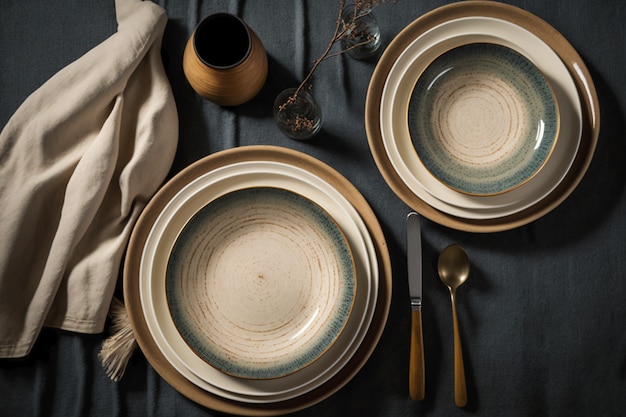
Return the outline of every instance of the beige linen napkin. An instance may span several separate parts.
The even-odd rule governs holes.
[[[55,75],[24,102],[0,133],[0,357],[19,357],[28,355],[43,325],[83,333],[102,332],[119,273],[122,257],[132,228],[141,210],[166,177],[174,158],[178,137],[178,118],[172,93],[162,65],[160,46],[167,19],[165,11],[150,1],[116,0],[118,32]]]

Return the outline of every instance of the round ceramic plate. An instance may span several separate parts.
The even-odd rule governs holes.
[[[280,415],[295,412],[319,402],[336,392],[353,378],[372,354],[383,332],[388,315],[391,301],[391,263],[384,235],[375,215],[359,191],[339,173],[320,161],[300,152],[272,146],[246,146],[215,153],[193,164],[177,175],[158,192],[142,213],[131,236],[124,266],[124,296],[131,326],[142,351],[155,370],[175,389],[193,401],[204,406],[221,412],[239,415],[256,416]],[[288,397],[278,397],[259,402],[218,389],[198,378],[173,357],[168,359],[148,327],[140,288],[146,286],[141,277],[152,273],[144,271],[153,263],[164,271],[165,265],[158,265],[156,258],[146,263],[147,257],[143,252],[159,253],[159,240],[149,242],[149,236],[155,234],[155,224],[174,197],[185,192],[186,187],[201,178],[204,174],[239,163],[248,163],[255,161],[279,163],[307,173],[319,181],[329,185],[333,193],[349,203],[349,208],[357,213],[356,221],[363,223],[365,230],[361,238],[372,243],[374,254],[368,260],[378,268],[372,275],[373,293],[363,314],[369,316],[368,324],[362,326],[340,364],[330,366],[333,370],[306,388]],[[295,383],[307,385],[309,377],[301,375],[314,369],[328,355],[324,355],[321,359],[293,375],[273,380],[247,380],[232,378],[240,382],[265,383],[298,377]],[[207,386],[208,390],[193,382],[194,377]],[[235,189],[239,180],[235,179],[231,185]],[[318,189],[317,193],[324,194],[326,190]],[[230,377],[218,371],[222,378]],[[167,238],[176,239],[165,232]],[[339,340],[331,348],[339,346]],[[340,337],[346,335],[346,328]],[[357,296],[361,286],[359,281]]]
[[[326,182],[306,171],[291,165],[269,161],[246,161],[216,168],[192,181],[171,199],[158,216],[146,241],[141,263],[140,286],[141,301],[147,324],[156,343],[167,360],[187,379],[203,389],[226,398],[247,402],[264,403],[292,398],[315,388],[336,374],[356,350],[363,339],[373,314],[376,297],[378,271],[373,243],[359,215],[346,199]],[[310,365],[293,374],[268,380],[257,380],[236,378],[219,371],[195,354],[176,329],[168,308],[162,281],[157,277],[165,277],[168,253],[188,219],[210,201],[241,189],[268,186],[291,190],[306,197],[325,209],[334,218],[346,237],[353,252],[357,277],[357,289],[353,309],[344,330],[326,353]]]
[[[552,152],[557,138],[559,123],[558,105],[548,82],[534,64],[522,55],[505,46],[489,43],[470,43],[449,50],[433,60],[417,80],[408,107],[408,128],[418,156],[429,171],[444,184],[458,191],[475,195],[490,195],[504,193],[525,183],[541,169]]]
[[[435,208],[451,215],[469,219],[491,219],[512,215],[538,202],[557,186],[567,173],[576,155],[581,136],[582,122],[581,104],[575,84],[566,67],[557,54],[539,38],[527,30],[504,20],[477,16],[451,20],[436,26],[418,37],[405,49],[389,72],[382,95],[380,126],[384,148],[390,163],[397,174],[418,198]],[[407,105],[416,79],[438,55],[453,48],[477,42],[501,44],[515,49],[532,59],[551,82],[561,111],[561,119],[568,122],[560,124],[559,135],[552,155],[541,170],[526,183],[506,193],[477,196],[459,192],[443,184],[425,167],[417,156],[409,133]]]
[[[295,372],[307,366],[324,354],[343,330],[352,309],[356,288],[355,269],[351,251],[341,230],[330,216],[318,205],[296,193],[278,188],[262,187],[243,189],[229,193],[210,202],[191,218],[178,237],[171,252],[166,275],[166,295],[173,321],[187,344],[206,362],[228,374],[241,378],[262,379],[278,378]]]
[[[566,39],[547,23],[536,16],[516,7],[497,2],[485,1],[465,1],[440,7],[420,17],[410,24],[389,44],[375,69],[367,94],[365,121],[369,145],[378,168],[391,189],[412,208],[432,221],[460,230],[485,233],[512,229],[536,220],[551,211],[566,199],[576,187],[586,172],[594,153],[599,133],[599,104],[593,81],[582,59]],[[440,197],[435,197],[430,183],[427,190],[414,174],[421,164],[411,159],[393,158],[387,153],[392,151],[388,137],[390,131],[408,128],[406,124],[402,127],[396,126],[403,112],[396,109],[403,107],[405,116],[409,97],[403,102],[398,101],[403,90],[397,87],[405,73],[413,70],[410,48],[423,48],[422,39],[429,36],[431,31],[452,22],[453,26],[448,28],[447,33],[429,40],[448,49],[456,38],[472,35],[472,42],[492,41],[507,46],[528,57],[537,51],[538,44],[521,42],[515,34],[521,32],[532,34],[548,52],[547,57],[554,53],[567,72],[565,81],[574,83],[576,96],[568,102],[575,110],[576,102],[580,103],[580,137],[564,134],[565,129],[572,133],[576,130],[566,120],[560,97],[559,104],[563,121],[554,153],[573,154],[572,158],[552,156],[544,168],[531,180],[508,193],[479,197],[457,192],[433,178],[432,183],[438,184]],[[547,73],[540,60],[530,59],[550,81],[558,98],[560,93],[570,97],[565,84]],[[490,33],[492,26],[491,20],[497,25],[502,22],[515,29],[511,34],[507,28]],[[484,31],[476,24],[471,31],[465,31],[463,22],[481,20]],[[391,78],[391,70],[405,64],[405,69]],[[419,75],[420,70],[407,86],[409,90]],[[384,124],[388,113],[396,119]],[[404,176],[399,173],[401,164],[407,168]],[[406,133],[411,152],[413,147]],[[568,145],[558,150],[569,139]],[[405,146],[402,141],[394,145]],[[393,112],[394,99],[397,107]],[[405,153],[396,149],[401,156]],[[561,162],[552,164],[553,159]]]

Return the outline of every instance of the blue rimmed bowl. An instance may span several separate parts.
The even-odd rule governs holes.
[[[409,100],[408,113],[408,128],[415,151],[427,170],[438,180],[450,188],[466,194],[487,196],[505,193],[527,182],[539,172],[549,159],[557,141],[560,124],[560,114],[558,104],[550,84],[537,67],[521,54],[503,45],[488,43],[471,43],[448,50],[432,61],[418,78]]]
[[[300,371],[324,355],[341,334],[350,316],[355,299],[357,282],[353,255],[343,232],[328,213],[314,202],[294,192],[274,187],[255,187],[241,189],[224,195],[206,205],[191,218],[175,241],[167,264],[165,286],[167,305],[176,328],[189,347],[208,364],[231,376],[246,379],[276,379]]]

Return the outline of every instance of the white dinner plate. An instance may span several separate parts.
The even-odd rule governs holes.
[[[321,385],[338,372],[356,350],[366,333],[376,304],[377,278],[378,271],[375,250],[366,228],[355,209],[331,186],[308,172],[292,166],[275,162],[257,161],[229,165],[203,175],[182,189],[167,205],[156,220],[145,245],[140,268],[140,293],[142,306],[150,332],[166,358],[178,371],[197,386],[222,397],[244,402],[275,402],[297,397]],[[332,216],[345,234],[353,252],[357,274],[357,293],[352,313],[344,330],[324,355],[307,367],[290,375],[269,380],[253,380],[238,378],[223,373],[209,365],[195,354],[178,334],[168,310],[163,284],[167,256],[160,256],[168,253],[176,237],[188,218],[210,201],[224,194],[244,188],[264,186],[278,187],[296,192],[316,202]]]
[[[384,147],[390,161],[400,177],[417,196],[433,207],[451,215],[469,219],[489,219],[507,216],[521,211],[539,201],[553,190],[567,173],[576,155],[582,131],[582,115],[580,100],[574,82],[566,67],[555,52],[539,38],[524,28],[506,21],[489,17],[473,16],[448,21],[433,28],[412,41],[395,62],[390,71],[382,93],[380,123]],[[432,176],[417,156],[408,132],[407,107],[415,83],[422,71],[442,52],[457,46],[476,42],[486,42],[497,43],[511,48],[524,55],[540,69],[553,88],[557,98],[563,121],[555,148],[548,162],[530,181],[506,193],[487,196],[473,196],[450,189]]]

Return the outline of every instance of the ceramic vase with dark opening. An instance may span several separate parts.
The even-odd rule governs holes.
[[[200,96],[222,106],[235,106],[249,101],[260,91],[264,84],[267,76],[268,66],[267,54],[261,41],[251,28],[240,18],[234,15],[226,13],[216,13],[204,18],[196,27],[186,45],[183,58],[183,69],[186,77],[191,86]]]

